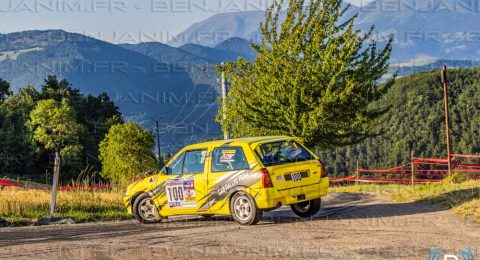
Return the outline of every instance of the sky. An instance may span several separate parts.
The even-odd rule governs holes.
[[[216,14],[224,12],[263,10],[273,2],[273,0],[0,0],[0,33],[5,33],[29,30],[61,29],[70,32],[82,33],[102,40],[114,43],[133,43],[155,41],[166,42],[193,24]]]
[[[61,29],[71,32],[86,34],[103,40],[115,43],[132,43],[148,41],[155,41],[166,42],[174,36],[186,29],[191,25],[221,12],[228,12],[252,10],[263,10],[272,0],[0,0],[0,33],[5,33],[28,30]]]

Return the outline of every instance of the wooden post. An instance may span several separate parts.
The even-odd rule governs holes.
[[[411,184],[413,187],[414,183],[414,176],[415,172],[414,161],[414,152],[412,148],[411,155]]]
[[[441,73],[443,86],[444,88],[444,94],[445,114],[446,135],[447,149],[448,170],[448,174],[450,177],[451,173],[451,145],[450,136],[449,125],[450,127],[449,120],[449,106],[448,102],[447,75],[447,69],[446,65],[444,65]]]
[[[58,186],[60,170],[60,158],[58,150],[55,153],[54,173],[53,183],[52,188],[50,212],[50,217],[53,218],[54,218],[56,203],[56,199]]]
[[[359,161],[357,158],[356,169],[356,179],[355,184],[358,185],[359,183]]]

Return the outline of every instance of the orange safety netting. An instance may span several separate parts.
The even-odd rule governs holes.
[[[442,158],[413,158],[409,164],[399,166],[387,169],[357,169],[357,174],[347,177],[341,178],[331,178],[330,182],[341,182],[352,181],[366,183],[418,183],[439,182],[448,175],[448,159]],[[480,159],[480,155],[472,155],[452,154],[451,157],[451,172],[458,173],[464,173],[466,178],[475,179],[480,179],[480,164],[466,163],[455,161],[455,159],[459,158]],[[361,177],[361,174],[377,175],[379,177]],[[406,176],[403,178],[392,178],[391,175],[395,175]],[[439,169],[432,169],[433,166],[442,167]],[[428,165],[429,169],[421,168]],[[479,175],[471,175],[476,173]]]

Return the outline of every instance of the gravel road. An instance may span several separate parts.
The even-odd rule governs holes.
[[[434,246],[447,254],[455,254],[466,248],[470,248],[476,258],[480,258],[480,224],[464,219],[441,207],[424,203],[395,203],[371,194],[330,193],[324,200],[321,212],[312,219],[304,220],[298,218],[286,207],[265,214],[263,220],[256,226],[239,226],[226,216],[208,220],[194,216],[171,218],[165,222],[153,225],[141,225],[134,221],[79,224],[66,226],[29,227],[19,228],[0,228],[0,258],[41,259],[247,259],[273,258],[290,259],[294,258],[317,259],[426,259]]]

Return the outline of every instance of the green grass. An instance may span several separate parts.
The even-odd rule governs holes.
[[[64,191],[58,193],[56,212],[56,217],[73,217],[80,222],[119,220],[130,218],[127,214],[126,209],[123,203],[123,189],[114,189],[110,191]],[[0,193],[0,218],[6,220],[10,226],[20,226],[33,224],[37,220],[42,217],[49,215],[50,207],[50,191],[34,190],[29,190],[13,188],[1,188]]]
[[[386,185],[359,185],[336,187],[332,187],[329,191],[336,192],[353,192],[374,193],[388,196],[392,200],[396,202],[425,201],[441,205],[450,209],[461,216],[468,217],[480,222],[480,180],[473,180],[465,181],[455,176],[438,183],[418,184],[413,186],[407,185],[396,185],[392,184]]]

